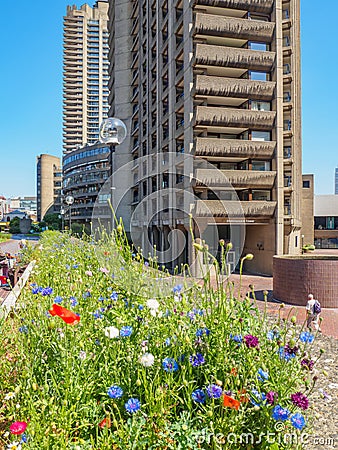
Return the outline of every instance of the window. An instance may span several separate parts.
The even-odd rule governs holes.
[[[264,72],[250,71],[249,74],[249,78],[250,80],[263,81],[268,81],[268,73]]]
[[[263,51],[267,51],[268,49],[268,45],[265,43],[250,42],[249,44],[249,48],[253,50]]]
[[[252,110],[263,111],[270,111],[271,109],[271,107],[270,102],[252,101],[251,102],[251,108]]]
[[[269,141],[271,140],[271,136],[269,131],[252,131],[251,138],[251,140],[256,141]]]
[[[303,188],[310,188],[310,180],[303,180]]]

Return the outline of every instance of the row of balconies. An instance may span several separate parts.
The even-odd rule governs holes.
[[[211,188],[226,189],[232,187],[236,189],[246,188],[263,189],[271,189],[273,188],[276,176],[276,171],[237,170],[227,170],[209,169],[197,168],[195,171],[195,179],[196,186],[206,186]]]
[[[203,137],[197,137],[195,144],[195,156],[223,157],[241,157],[244,159],[249,158],[263,160],[267,160],[272,159],[276,146],[276,142],[272,141],[257,141],[247,140],[227,139],[223,139]]]
[[[246,201],[216,200],[197,200],[194,206],[193,215],[199,217],[224,217],[228,216],[231,218],[247,216],[252,217],[272,217],[275,211],[276,205],[276,201]]]

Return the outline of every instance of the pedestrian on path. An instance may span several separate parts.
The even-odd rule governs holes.
[[[309,294],[308,296],[308,300],[306,308],[307,312],[307,326],[311,331],[312,327],[312,323],[314,324],[315,330],[321,332],[320,326],[319,323],[319,318],[321,310],[320,302],[316,299],[315,300],[313,294]]]

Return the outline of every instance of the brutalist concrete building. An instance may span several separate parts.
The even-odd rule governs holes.
[[[127,227],[146,229],[151,241],[159,249],[167,248],[167,241],[171,231],[179,229],[189,241],[189,211],[195,218],[204,217],[206,207],[213,218],[211,226],[208,219],[198,232],[212,248],[218,245],[214,237],[231,241],[230,226],[235,224],[226,212],[239,199],[244,216],[242,220],[243,248],[234,249],[242,254],[253,253],[255,257],[246,268],[265,274],[272,273],[272,257],[276,254],[298,254],[301,250],[301,194],[302,188],[301,165],[300,0],[196,0],[191,2],[180,0],[109,0],[110,64],[110,115],[125,120],[129,133],[125,142],[116,148],[117,165],[135,161],[125,185],[130,187],[130,222]],[[177,264],[190,258],[192,249],[186,248],[172,263]],[[232,191],[216,176],[213,167],[230,182]],[[183,193],[191,193],[196,199],[187,206]],[[182,155],[194,155],[196,164],[192,158],[182,159]],[[151,194],[151,200],[140,206]],[[138,159],[147,156],[140,164]]]

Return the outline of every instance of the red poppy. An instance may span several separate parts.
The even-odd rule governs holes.
[[[16,421],[18,422],[14,422],[10,427],[10,430],[11,434],[18,435],[20,435],[24,433],[27,427],[27,423],[26,422],[22,422]]]
[[[109,417],[108,418],[104,418],[99,424],[98,426],[103,429],[104,428],[106,427],[109,428],[111,427],[111,421]]]
[[[231,375],[236,376],[237,376],[238,373],[237,368],[232,368],[230,372]]]
[[[58,315],[65,323],[73,325],[77,324],[80,320],[80,316],[69,310],[57,304],[53,304],[51,310],[50,308],[49,313],[53,316]]]
[[[237,400],[227,395],[224,395],[223,398],[223,406],[226,407],[230,407],[230,408],[238,410],[240,405],[240,402]]]
[[[244,389],[242,389],[238,391],[239,397],[240,404],[241,403],[245,403],[249,402],[249,400],[246,394],[247,394],[247,391]]]

